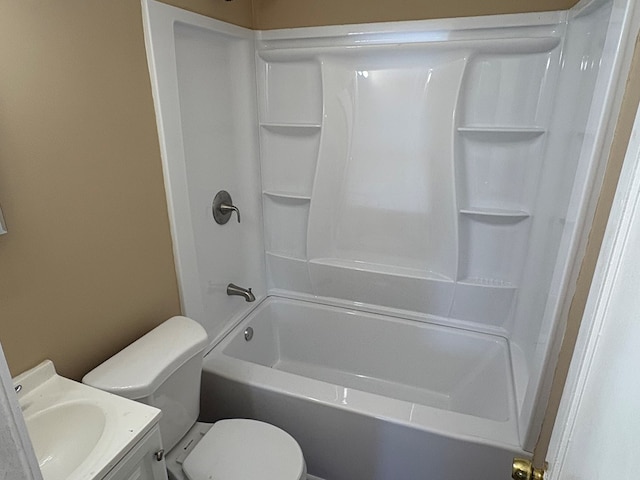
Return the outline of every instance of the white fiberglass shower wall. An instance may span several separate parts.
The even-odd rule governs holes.
[[[505,413],[520,446],[530,452],[535,442],[558,341],[556,334],[575,275],[578,247],[585,237],[585,217],[601,167],[599,153],[608,140],[604,119],[614,111],[611,85],[621,61],[618,47],[624,35],[630,7],[624,1],[581,2],[571,11],[359,26],[321,27],[256,33],[148,1],[146,31],[184,313],[203,323],[215,346],[254,306],[223,293],[228,282],[254,288],[258,303],[267,295],[283,296],[447,326],[505,339],[510,355],[495,369],[517,409],[517,418]],[[221,188],[230,191],[243,222],[217,226],[211,217],[211,200]]]

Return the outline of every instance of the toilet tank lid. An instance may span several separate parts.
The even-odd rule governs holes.
[[[177,369],[196,355],[201,355],[208,344],[208,336],[203,327],[195,321],[183,316],[175,316],[164,322],[110,358],[83,377],[83,383],[130,399],[140,399],[150,395]]]

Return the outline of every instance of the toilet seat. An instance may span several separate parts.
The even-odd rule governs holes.
[[[182,468],[189,480],[208,480],[212,478],[217,480],[304,480],[306,476],[306,467],[300,446],[288,433],[270,424],[248,419],[231,419],[216,422],[185,459]]]

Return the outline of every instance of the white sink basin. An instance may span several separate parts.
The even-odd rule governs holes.
[[[47,360],[36,367],[14,378],[14,383],[21,386],[18,397],[25,421],[44,480],[101,480],[157,422],[160,416],[160,410],[134,401],[119,397],[57,375],[52,362]]]
[[[54,406],[45,410],[40,411],[26,418],[27,427],[43,476],[47,479],[68,478],[70,474],[88,458],[98,443],[104,431],[106,420],[105,412],[99,407],[90,403],[74,402]]]

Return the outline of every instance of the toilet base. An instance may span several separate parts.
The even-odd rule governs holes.
[[[186,457],[209,430],[213,425],[212,423],[196,422],[194,425],[165,457],[169,480],[188,480],[182,469],[182,463]]]

